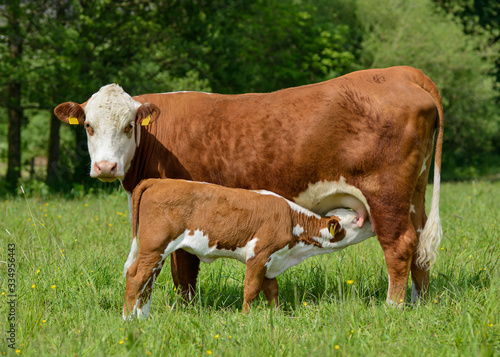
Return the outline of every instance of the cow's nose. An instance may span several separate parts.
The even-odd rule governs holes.
[[[97,176],[113,176],[117,173],[118,167],[117,162],[116,162],[101,161],[94,164],[94,171],[96,172]]]

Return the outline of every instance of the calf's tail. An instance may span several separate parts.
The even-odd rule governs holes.
[[[137,238],[139,219],[139,209],[141,200],[143,193],[157,180],[151,179],[143,180],[138,184],[134,190],[132,196],[132,226],[133,238],[135,239]]]

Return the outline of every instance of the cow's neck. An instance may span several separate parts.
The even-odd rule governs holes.
[[[138,185],[141,180],[151,178],[166,178],[191,179],[190,173],[186,170],[172,152],[167,149],[167,143],[161,142],[157,132],[157,127],[151,125],[147,127],[141,127],[141,135],[140,144],[137,148],[129,169],[121,183],[126,191],[131,192]]]

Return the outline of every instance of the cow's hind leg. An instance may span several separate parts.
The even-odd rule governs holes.
[[[412,289],[411,301],[414,303],[424,296],[428,290],[429,284],[429,267],[423,267],[417,264],[417,261],[419,257],[419,252],[417,248],[414,254],[411,267]],[[427,219],[425,211],[425,187],[428,181],[424,180],[422,184],[418,185],[412,200],[412,208],[410,215],[412,223],[416,231],[417,241],[419,241],[422,232],[425,226]]]
[[[410,207],[400,207],[386,205],[377,209],[373,209],[372,218],[375,224],[377,236],[384,253],[389,279],[389,284],[387,296],[387,302],[402,305],[405,300],[406,290],[412,259],[416,248],[417,242],[416,232],[409,218]]]

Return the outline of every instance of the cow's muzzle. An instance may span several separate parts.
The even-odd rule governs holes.
[[[118,170],[118,166],[117,162],[101,161],[94,164],[93,170],[95,174],[94,178],[95,177],[102,181],[107,182],[111,182],[117,179]]]

